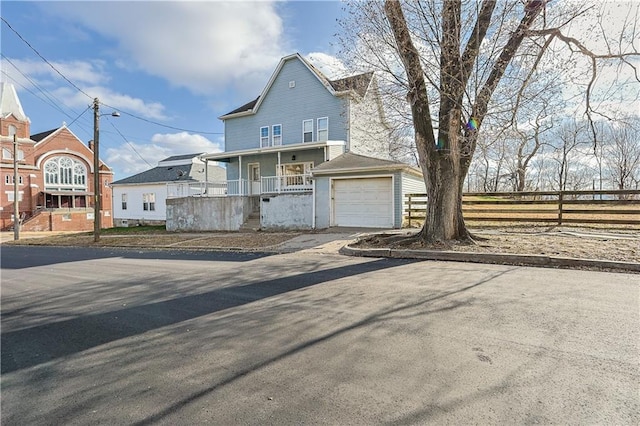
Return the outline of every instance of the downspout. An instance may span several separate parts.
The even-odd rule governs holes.
[[[351,118],[350,104],[351,100],[349,96],[346,99],[346,118],[347,116],[346,131],[347,129],[346,138],[347,138],[346,143],[345,152],[349,152],[351,149],[350,143],[351,121],[352,116]]]

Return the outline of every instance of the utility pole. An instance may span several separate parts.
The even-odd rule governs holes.
[[[18,162],[17,136],[14,132],[13,139],[13,148],[14,170],[14,235],[14,240],[19,240],[20,228],[19,203],[19,185]]]
[[[94,242],[98,242],[100,238],[101,221],[100,210],[100,197],[101,189],[99,171],[99,102],[98,98],[95,98],[93,103],[94,115],[94,130],[93,153],[93,163],[94,173],[93,178],[94,188]]]

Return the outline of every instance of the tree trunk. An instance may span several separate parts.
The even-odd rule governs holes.
[[[462,103],[470,73],[490,23],[496,0],[484,0],[475,26],[462,55],[460,51],[461,45],[461,0],[448,0],[443,3],[442,16],[442,34],[440,42],[440,85],[439,126],[437,142],[435,137],[424,75],[419,52],[414,45],[399,0],[386,0],[384,6],[407,77],[409,89],[407,99],[411,107],[417,149],[428,194],[427,215],[421,234],[424,241],[429,242],[470,239],[462,214],[462,195],[464,182],[477,142],[477,133],[486,114],[488,103],[500,79],[524,37],[524,31],[529,27],[544,5],[544,1],[530,0],[526,3],[525,14],[517,30],[511,36],[478,96],[472,115],[467,118],[475,124],[463,132]]]

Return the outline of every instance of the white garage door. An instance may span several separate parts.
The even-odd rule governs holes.
[[[393,211],[392,180],[389,176],[384,178],[363,178],[359,179],[333,180],[333,208],[334,226],[357,227],[393,228]]]

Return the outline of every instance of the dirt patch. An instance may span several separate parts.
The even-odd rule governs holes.
[[[474,244],[463,243],[439,244],[426,245],[419,241],[415,241],[411,244],[405,244],[397,239],[397,235],[387,235],[383,234],[373,235],[359,240],[351,247],[364,248],[389,248],[422,250],[442,250],[458,252],[515,254],[522,255],[546,255],[546,256],[604,260],[636,263],[640,262],[640,232],[636,231],[616,230],[600,230],[577,228],[555,228],[551,229],[533,228],[507,228],[495,229],[471,229],[472,233],[477,237]],[[417,231],[407,231],[404,235],[409,236]]]
[[[256,232],[252,233],[155,233],[123,235],[102,235],[96,243],[92,234],[70,234],[36,238],[21,239],[20,241],[8,241],[2,244],[13,245],[79,246],[106,247],[134,247],[157,248],[202,249],[264,249],[281,244],[301,234],[294,232],[273,233],[269,232]]]

